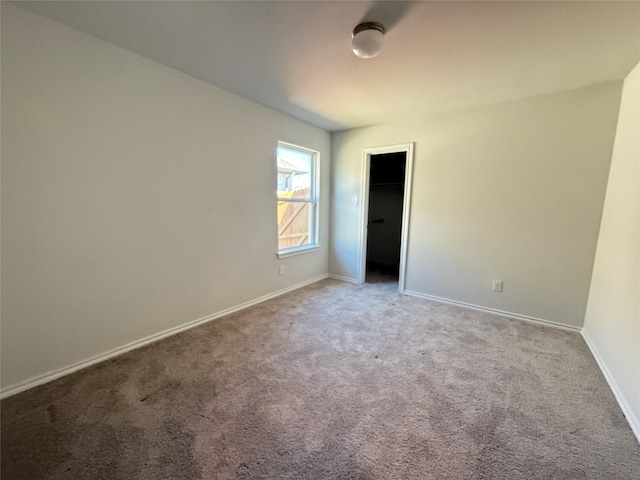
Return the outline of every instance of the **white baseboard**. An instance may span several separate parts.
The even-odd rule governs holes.
[[[328,274],[329,278],[335,279],[346,282],[358,284],[359,282],[358,280],[353,278],[334,274]]]
[[[407,295],[453,305],[459,306],[470,309],[483,312],[490,313],[513,319],[531,322],[565,330],[580,332],[582,328],[574,326],[534,317],[500,310],[467,303],[440,297],[434,296],[412,291],[406,290],[402,292]]]
[[[241,304],[189,322],[140,339],[109,351],[74,364],[55,370],[46,373],[4,388],[0,393],[0,398],[5,398],[43,384],[109,359],[192,328],[238,311],[242,310],[329,277],[328,273],[311,279]]]
[[[614,378],[592,340],[591,340],[586,331],[582,329],[582,336],[586,343],[604,376],[613,394],[629,424],[639,443],[640,441],[640,422],[633,412],[618,386]]]

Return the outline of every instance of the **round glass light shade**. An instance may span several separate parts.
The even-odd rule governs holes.
[[[358,25],[353,33],[352,44],[352,49],[356,56],[363,58],[370,58],[374,57],[380,53],[384,44],[384,28],[381,24],[374,22],[368,22],[370,23]]]

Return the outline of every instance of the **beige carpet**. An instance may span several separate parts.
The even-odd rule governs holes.
[[[2,479],[363,479],[640,479],[640,448],[580,335],[397,294],[395,286],[380,282],[360,286],[326,280],[2,401]]]

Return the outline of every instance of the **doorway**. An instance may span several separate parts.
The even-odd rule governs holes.
[[[359,283],[372,282],[397,282],[399,291],[404,290],[410,197],[413,150],[413,143],[386,147],[366,149],[363,156],[363,173],[362,216],[360,274]]]

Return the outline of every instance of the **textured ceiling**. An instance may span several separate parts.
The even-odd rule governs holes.
[[[640,2],[453,2],[335,2],[313,1],[281,2],[272,1],[186,2],[181,1],[51,2],[15,2],[22,7],[172,67],[190,75],[331,131],[426,115],[570,89],[623,78],[640,59]],[[367,60],[357,59],[350,50],[350,31],[362,20],[378,20],[387,26],[386,44],[380,56]]]

